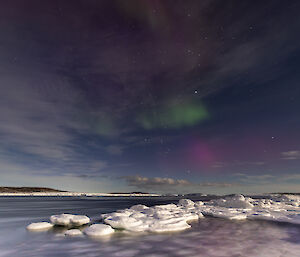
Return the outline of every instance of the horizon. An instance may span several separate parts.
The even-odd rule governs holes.
[[[68,191],[61,189],[45,187],[10,187],[0,186],[0,194],[20,194],[24,193],[26,194],[31,193],[29,194],[36,193],[47,193],[52,194],[50,193],[56,194],[54,193],[62,194],[66,193],[66,194],[70,193],[89,194],[106,194],[110,195],[119,194],[145,194],[161,196],[175,196],[196,195],[200,195],[204,196],[207,195],[214,196],[212,195],[219,196],[224,196],[241,195],[236,193],[226,194],[207,194],[200,192],[192,192],[184,194],[179,194],[181,193],[175,194],[176,193],[167,192],[160,194],[156,192],[143,192],[139,191],[123,192],[109,192],[105,193],[101,192],[87,192],[81,191],[83,192],[75,191]],[[245,196],[264,195],[272,195],[281,194],[279,195],[290,194],[299,195],[300,191],[296,192],[266,192],[259,194],[251,193],[253,194],[244,194]],[[2,188],[9,189],[36,189],[51,190],[49,191],[29,191],[5,192],[1,192]]]
[[[130,192],[134,191],[183,194],[199,192],[206,194],[244,194],[276,192],[299,193],[300,181],[300,86],[300,76],[297,70],[300,64],[300,18],[298,13],[300,2],[279,0],[259,2],[247,1],[183,1],[148,1],[134,0],[130,2],[112,1],[29,1],[16,0],[3,2],[0,12],[1,41],[0,46],[1,65],[0,124],[0,186],[28,186],[58,188],[62,190],[81,192]]]

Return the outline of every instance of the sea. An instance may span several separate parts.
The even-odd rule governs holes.
[[[94,223],[101,223],[100,214],[112,212],[138,204],[143,204],[149,206],[172,203],[177,203],[179,199],[175,197],[42,197],[0,197],[0,257],[65,257],[69,256],[92,257],[96,256],[115,257],[132,257],[136,256],[141,257],[187,256],[220,257],[300,257],[300,225],[258,220],[231,220],[209,217],[190,223],[192,227],[184,231],[172,233],[150,233],[138,234],[121,231],[115,233],[111,236],[97,239],[86,237],[64,237],[64,228],[55,228],[48,231],[32,232],[26,230],[26,226],[33,222],[49,221],[50,215],[65,213],[88,215]],[[203,198],[199,197],[192,200],[209,200],[207,197]]]

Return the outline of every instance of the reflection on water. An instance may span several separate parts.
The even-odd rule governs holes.
[[[279,256],[300,257],[300,226],[289,224],[261,221],[232,221],[214,218],[206,218],[192,223],[192,228],[182,232],[158,234],[136,234],[120,231],[110,236],[96,239],[84,237],[73,238],[62,236],[66,228],[56,227],[48,231],[40,232],[30,232],[25,229],[26,225],[32,222],[47,221],[51,214],[68,213],[84,214],[90,216],[94,222],[99,222],[101,213],[113,212],[118,209],[123,209],[139,203],[150,206],[163,203],[178,202],[174,199],[152,198],[135,199],[89,198],[85,199],[75,198],[0,198],[0,256],[10,257],[15,256],[33,257],[50,256],[136,256],[214,256],[250,256],[274,257]]]

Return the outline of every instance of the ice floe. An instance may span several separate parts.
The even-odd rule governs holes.
[[[300,224],[300,210],[299,206],[300,202],[300,196],[295,196],[285,195],[270,197],[270,199],[254,199],[249,197],[245,197],[241,195],[237,195],[235,196],[227,197],[220,199],[208,201],[204,206],[199,206],[199,210],[205,215],[230,219],[255,219],[268,220],[280,222],[287,222],[296,224]]]
[[[84,215],[63,214],[62,214],[58,215],[53,215],[50,217],[50,221],[55,225],[66,226],[79,226],[87,224],[90,222],[90,218]]]
[[[203,217],[202,213],[195,208],[195,203],[188,199],[181,199],[178,205],[174,204],[159,205],[151,207],[149,207],[142,205],[137,205],[133,206],[129,209],[120,210],[116,212],[108,214],[103,214],[102,217],[105,223],[117,229],[123,229],[134,232],[163,232],[178,231],[190,228],[190,226],[187,222],[192,220],[196,220]]]
[[[27,227],[28,230],[47,230],[53,227],[53,224],[52,224],[48,222],[39,222],[35,223],[32,223],[29,225]]]
[[[82,231],[78,229],[69,229],[71,230],[67,230],[64,234],[64,235],[69,236],[79,236],[83,235]]]
[[[220,199],[210,201],[210,204],[215,205],[221,207],[234,208],[249,209],[253,208],[253,204],[250,202],[252,199],[248,197],[246,198],[242,195],[233,195],[235,196],[227,197]]]
[[[102,236],[110,235],[110,234],[114,233],[114,229],[111,226],[103,224],[93,224],[84,230],[84,233],[89,236],[95,237]]]
[[[194,207],[195,203],[191,200],[189,199],[183,199],[179,200],[179,201],[178,205],[186,207]]]

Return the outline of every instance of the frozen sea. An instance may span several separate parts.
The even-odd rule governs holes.
[[[14,257],[75,256],[104,256],[108,257],[121,256],[150,256],[187,256],[222,257],[231,256],[252,257],[259,256],[266,257],[270,256],[274,257],[281,256],[300,257],[300,225],[294,224],[260,220],[231,220],[220,218],[206,217],[190,223],[191,228],[180,232],[166,233],[146,233],[142,234],[121,232],[116,232],[112,236],[95,239],[87,237],[67,237],[63,236],[64,228],[55,228],[48,231],[32,232],[26,230],[26,226],[33,222],[48,221],[50,216],[54,214],[69,213],[88,215],[94,223],[100,222],[101,214],[109,213],[138,204],[150,206],[173,203],[178,203],[179,198],[165,198],[161,197],[147,198],[120,198],[88,197],[84,198],[74,197],[0,197],[0,257]],[[205,197],[192,200],[207,200]]]

